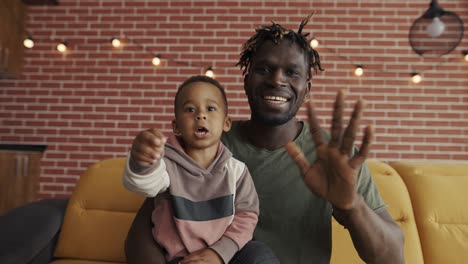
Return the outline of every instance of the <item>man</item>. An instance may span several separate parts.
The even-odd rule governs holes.
[[[321,70],[318,53],[309,46],[306,36],[302,31],[310,16],[301,23],[298,31],[288,30],[276,23],[256,29],[256,34],[245,43],[239,64],[244,71],[244,87],[251,110],[251,120],[234,122],[231,131],[223,135],[223,142],[231,151],[236,158],[244,162],[251,172],[260,201],[260,216],[253,238],[268,245],[284,264],[312,263],[329,263],[331,252],[331,215],[349,231],[360,257],[367,263],[404,263],[403,244],[403,233],[388,213],[369,172],[364,162],[368,154],[372,138],[372,131],[370,127],[365,128],[362,145],[359,150],[354,150],[354,142],[363,105],[361,101],[357,102],[348,125],[343,131],[342,118],[344,103],[344,94],[340,90],[335,101],[331,132],[327,133],[320,126],[311,103],[308,104],[309,124],[297,121],[294,117],[302,104],[309,96],[313,71]],[[155,256],[154,242],[144,241],[144,231],[150,228],[149,215],[152,209],[150,203],[145,202],[132,225],[126,245],[128,262],[145,263]],[[131,155],[145,155],[151,159],[155,145],[152,133],[150,129],[136,136]]]

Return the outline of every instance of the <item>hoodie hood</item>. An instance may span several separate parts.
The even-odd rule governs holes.
[[[199,164],[188,155],[185,152],[182,146],[183,142],[182,138],[171,134],[166,143],[165,154],[165,158],[166,158],[174,162],[192,174],[198,175],[201,173],[209,173],[214,174],[218,172],[216,171],[222,170],[227,161],[232,157],[232,153],[227,149],[221,141],[220,141],[216,156],[210,166],[206,169]]]

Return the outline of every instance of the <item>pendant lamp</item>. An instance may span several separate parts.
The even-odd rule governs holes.
[[[409,41],[412,48],[418,55],[426,57],[439,57],[449,53],[457,47],[463,38],[464,28],[463,22],[458,15],[452,12],[442,9],[439,5],[437,0],[432,0],[427,11],[420,17],[414,21],[410,29],[409,36]]]

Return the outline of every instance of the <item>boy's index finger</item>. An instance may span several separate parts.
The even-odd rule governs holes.
[[[164,135],[163,133],[156,129],[150,129],[146,131],[145,132],[144,139],[146,143],[150,146],[155,147],[159,147],[165,144],[165,143],[167,139]]]

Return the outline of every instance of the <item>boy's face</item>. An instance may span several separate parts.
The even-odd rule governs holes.
[[[288,40],[283,40],[277,45],[270,41],[265,42],[257,51],[254,55],[247,75],[244,80],[244,88],[248,99],[252,114],[252,119],[268,125],[281,125],[294,118],[304,99],[308,95],[310,90],[309,77],[310,70],[303,52],[296,43],[292,43]]]
[[[194,82],[183,87],[177,99],[175,113],[176,119],[173,123],[174,134],[182,136],[186,148],[192,148],[201,149],[213,146],[218,146],[219,140],[223,131],[228,131],[231,126],[231,121],[226,112],[226,108],[221,91],[217,87],[210,83],[204,82]]]

